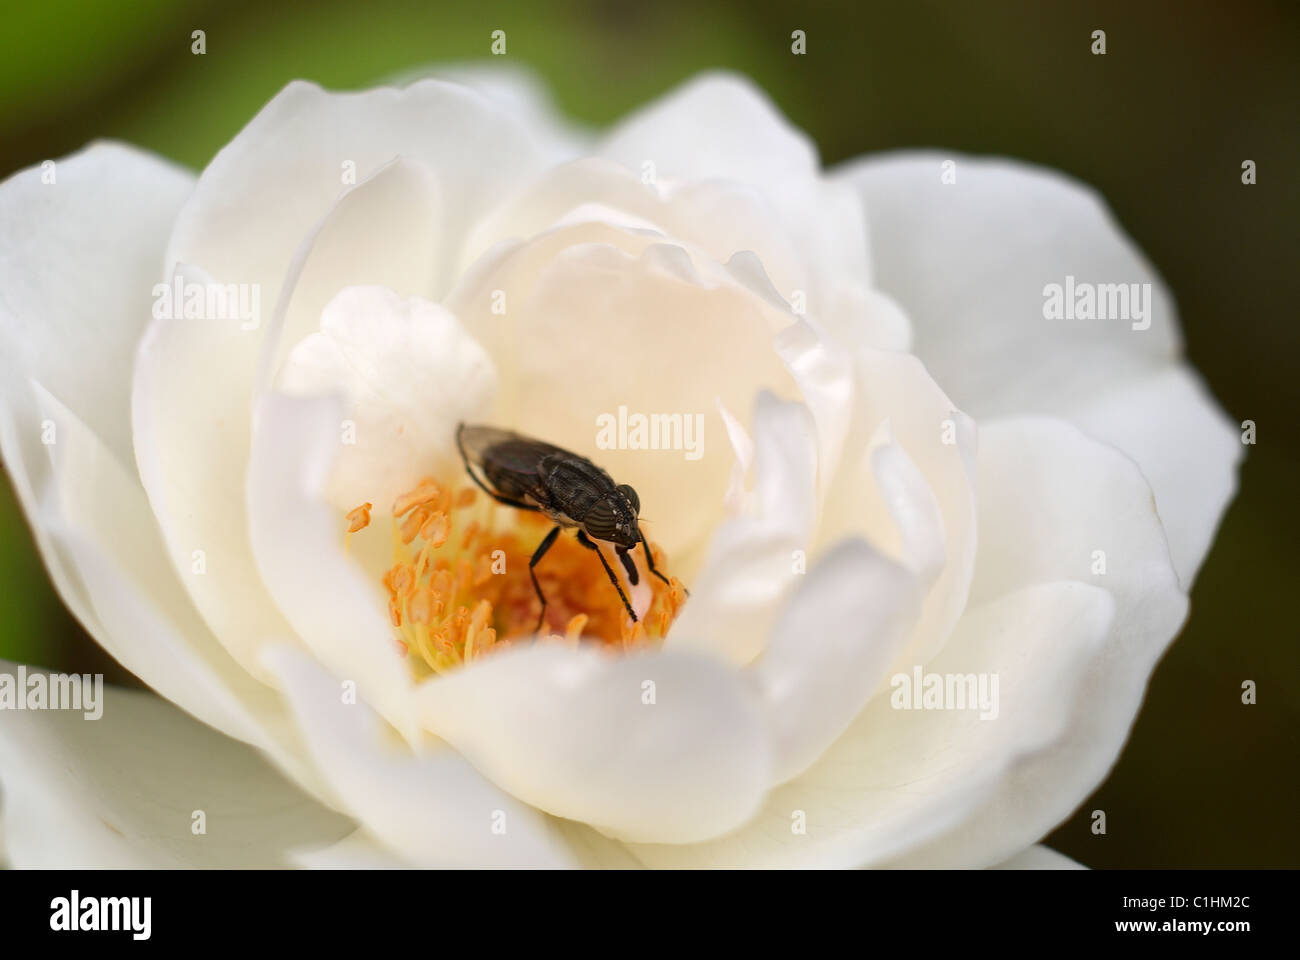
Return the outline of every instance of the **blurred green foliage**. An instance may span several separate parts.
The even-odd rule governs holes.
[[[1100,188],[1125,226],[1164,274],[1179,301],[1189,354],[1231,416],[1259,423],[1259,444],[1249,450],[1240,492],[1194,591],[1190,624],[1159,667],[1131,742],[1110,778],[1048,842],[1091,866],[1300,866],[1296,813],[1300,665],[1293,598],[1299,574],[1300,512],[1293,508],[1300,451],[1293,425],[1300,395],[1297,359],[1297,85],[1299,8],[1289,3],[812,3],[664,0],[655,3],[501,0],[490,7],[380,0],[302,5],[135,0],[131,4],[47,2],[6,5],[0,18],[0,175],[70,152],[95,137],[120,137],[199,169],[285,82],[301,76],[335,88],[361,87],[425,65],[485,58],[494,28],[508,31],[508,57],[544,77],[562,110],[582,122],[604,124],[701,69],[724,66],[752,75],[832,163],[871,151],[916,146],[1010,155],[1062,169]],[[0,490],[0,656],[67,669],[102,669],[106,658],[80,632],[53,593],[8,486]],[[1108,836],[1091,836],[1089,810],[1107,811]],[[1258,162],[1258,186],[1240,185],[1241,160]],[[1107,56],[1089,55],[1090,32],[1107,30]],[[1259,706],[1240,705],[1240,683],[1258,682]],[[790,33],[807,31],[807,56],[790,54]],[[193,29],[206,30],[207,54],[190,53]]]

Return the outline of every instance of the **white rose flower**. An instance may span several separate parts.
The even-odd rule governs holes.
[[[564,126],[516,82],[475,76],[339,95],[302,82],[289,85],[198,176],[124,145],[99,143],[54,164],[55,182],[34,167],[0,185],[0,320],[4,459],[57,589],[91,635],[158,695],[109,689],[101,720],[56,710],[0,713],[0,769],[6,852],[16,866],[487,865],[717,866],[1050,865],[1065,859],[1031,847],[1099,785],[1122,748],[1154,664],[1187,617],[1187,594],[1232,491],[1241,448],[1231,426],[1184,363],[1171,296],[1092,191],[1060,175],[1015,162],[913,152],[863,159],[823,174],[814,147],[741,78],[704,75],[597,137]],[[541,637],[527,561],[548,527],[472,491],[454,442],[461,420],[509,428],[589,457],[637,490],[665,586],[639,561],[633,624],[594,556],[564,535],[537,568],[550,601]],[[1068,280],[1149,290],[1143,317],[1048,319],[1045,288]],[[653,413],[703,423],[699,449],[600,449],[598,424]],[[968,675],[992,702],[953,704]]]

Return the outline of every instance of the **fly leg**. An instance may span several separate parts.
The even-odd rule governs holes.
[[[529,572],[538,598],[541,603],[541,609],[535,633],[540,632],[544,619],[547,603],[546,599],[535,574],[534,568],[554,543],[560,531],[561,527],[557,525],[549,532],[536,549],[529,563]]]
[[[639,621],[620,585],[616,575],[596,543],[591,540],[583,530],[579,529],[577,533],[577,540],[583,546],[595,551],[611,583],[615,588],[629,615],[634,623]]]
[[[639,573],[636,568],[633,560],[626,547],[620,546],[616,546],[615,552],[627,573],[629,581],[632,586],[637,586],[639,582]]]
[[[646,539],[638,524],[637,530],[639,538],[643,546],[650,572],[667,585],[671,585],[669,579],[655,567],[653,557]],[[683,586],[682,587],[688,597],[691,593]]]

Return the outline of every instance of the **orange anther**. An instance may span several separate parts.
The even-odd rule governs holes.
[[[366,502],[347,513],[346,517],[349,523],[347,533],[355,533],[369,525],[371,519],[370,512],[373,506],[372,502]]]
[[[409,544],[420,530],[426,520],[430,517],[432,510],[426,506],[419,506],[403,522],[400,529],[400,537],[403,544]]]
[[[683,585],[675,576],[670,578],[670,596],[675,607],[681,606],[686,601],[686,594]]]
[[[398,563],[388,570],[383,577],[383,583],[390,593],[396,595],[406,594],[414,583],[414,574],[411,568],[404,564]]]
[[[428,624],[442,611],[443,599],[428,588],[416,592],[409,603],[409,613],[411,621],[418,624]]]
[[[450,521],[447,515],[440,511],[433,511],[419,528],[419,535],[430,543],[435,548],[441,547],[447,540],[450,530]]]
[[[447,595],[451,592],[452,579],[448,570],[444,569],[439,569],[435,574],[432,580],[432,586],[435,591],[441,595]]]
[[[589,616],[584,613],[579,613],[571,618],[566,626],[565,633],[565,639],[573,643],[577,643],[581,635],[589,620]]]
[[[415,581],[412,569],[406,565],[399,564],[394,569],[394,574],[392,580],[392,584],[394,589],[397,594],[402,595],[406,594],[413,588]]]
[[[434,646],[442,653],[448,656],[454,657],[456,652],[454,646],[449,639],[445,629],[440,628],[432,632],[430,639]]]
[[[623,641],[626,648],[638,646],[644,642],[645,636],[644,624],[639,621],[635,623],[625,622],[623,629]]]
[[[424,478],[414,489],[398,497],[393,503],[393,513],[394,517],[400,517],[416,506],[428,503],[438,498],[441,492],[439,486],[430,478]]]

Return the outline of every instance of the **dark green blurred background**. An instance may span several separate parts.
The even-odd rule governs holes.
[[[484,58],[492,29],[507,30],[509,61],[528,65],[550,84],[559,107],[581,122],[603,125],[700,69],[722,65],[754,76],[793,121],[815,137],[827,165],[875,150],[924,145],[1008,155],[1056,167],[1097,186],[1177,295],[1191,358],[1231,417],[1258,422],[1258,445],[1249,449],[1239,492],[1194,590],[1190,623],[1158,669],[1131,741],[1109,780],[1048,843],[1092,867],[1300,866],[1297,612],[1300,538],[1297,357],[1300,5],[1293,3],[756,3],[667,0],[609,3],[520,0],[450,6],[380,0],[291,6],[249,2],[7,3],[0,18],[0,176],[76,149],[94,137],[120,137],[199,169],[286,81],[302,76],[339,89],[360,86],[430,63]],[[7,483],[0,485],[0,657],[75,670],[102,669],[119,682],[133,682],[86,638],[52,591]],[[1108,835],[1091,836],[1087,812],[1106,810]],[[1091,30],[1107,30],[1107,56],[1089,54]],[[1259,705],[1240,705],[1242,680],[1258,682]],[[807,56],[790,55],[790,33],[807,31]],[[191,30],[207,31],[207,55],[190,54]],[[1244,158],[1258,162],[1258,185],[1239,182]]]

